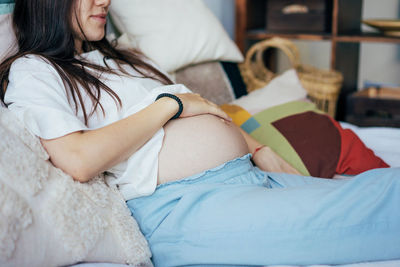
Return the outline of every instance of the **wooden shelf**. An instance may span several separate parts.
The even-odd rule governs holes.
[[[277,37],[281,37],[290,39],[303,40],[317,41],[328,40],[334,40],[337,42],[352,42],[356,43],[367,42],[377,42],[396,43],[400,43],[400,37],[387,36],[380,33],[370,32],[353,33],[337,35],[333,35],[330,33],[291,33],[273,32],[269,32],[263,29],[256,29],[254,30],[250,30],[245,33],[245,38],[252,40],[263,40],[268,38]]]
[[[399,43],[400,45],[400,37],[395,37],[387,36],[379,33],[367,32],[363,32],[365,33],[357,34],[346,34],[340,35],[333,37],[335,38],[337,42],[356,42],[354,43],[361,42],[377,42],[382,43],[380,42],[391,43]]]
[[[351,115],[346,117],[346,121],[352,124],[354,124],[361,127],[372,127],[370,126],[379,127],[393,127],[400,128],[400,119],[387,118],[367,117],[358,117]]]
[[[344,120],[347,115],[347,97],[357,90],[360,49],[360,43],[369,42],[395,44],[400,44],[400,37],[396,37],[386,36],[380,33],[370,32],[361,32],[363,0],[320,0],[328,2],[327,17],[330,22],[326,32],[320,33],[288,32],[275,32],[267,31],[267,20],[266,13],[269,0],[236,0],[236,42],[239,48],[245,53],[251,44],[257,41],[277,36],[295,40],[318,41],[325,41],[330,42],[331,46],[330,61],[330,67],[341,72],[344,76],[343,85],[339,99],[336,119]]]
[[[291,39],[312,40],[312,41],[325,40],[330,40],[331,38],[331,34],[327,33],[316,34],[304,33],[283,33],[269,32],[262,29],[258,29],[260,30],[252,30],[248,31],[245,35],[247,39],[256,40],[261,40],[274,37],[281,37]]]

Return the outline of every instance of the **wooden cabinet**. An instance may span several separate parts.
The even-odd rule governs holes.
[[[360,44],[362,42],[381,42],[396,43],[400,44],[400,37],[388,37],[378,33],[363,33],[361,30],[361,21],[363,0],[325,0],[328,7],[327,11],[327,15],[330,21],[329,26],[326,31],[313,33],[297,31],[288,32],[267,30],[267,10],[268,0],[236,0],[236,25],[235,30],[236,38],[236,42],[242,52],[246,52],[250,45],[258,41],[276,36],[292,39],[314,41],[327,41],[331,43],[330,64],[331,69],[335,69],[343,73],[344,79],[343,88],[339,97],[337,113],[337,119],[345,120],[347,109],[347,97],[352,93],[357,90],[358,80],[358,71]]]
[[[372,88],[352,93],[348,99],[348,104],[349,114],[346,118],[348,122],[361,126],[370,126],[372,125],[377,126],[400,127],[400,91],[388,88],[381,88],[379,89]]]

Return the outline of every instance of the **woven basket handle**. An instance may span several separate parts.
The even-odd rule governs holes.
[[[252,46],[246,54],[245,63],[244,61],[245,66],[251,69],[250,65],[251,65],[254,57],[255,61],[253,64],[256,64],[257,68],[265,74],[265,78],[268,82],[277,75],[274,73],[265,66],[263,59],[263,54],[267,49],[272,48],[277,48],[283,51],[288,57],[293,67],[296,68],[300,65],[299,54],[297,47],[289,40],[277,37],[269,39],[259,42]],[[257,79],[254,74],[250,73],[248,75],[253,75],[252,79]]]

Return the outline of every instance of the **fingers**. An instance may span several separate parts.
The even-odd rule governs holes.
[[[213,109],[211,113],[212,114],[217,116],[223,118],[223,119],[228,121],[231,122],[232,120],[219,106],[213,103],[211,103],[212,109]]]
[[[227,121],[232,121],[230,117],[214,103],[200,96],[200,94],[188,93],[183,94],[177,94],[183,103],[184,110],[183,111],[181,117],[186,117],[198,115],[203,114],[212,114],[217,116]]]
[[[283,173],[296,174],[300,175],[300,172],[297,170],[282,158],[275,152],[270,148],[268,147],[264,147],[257,153],[253,159],[258,167],[264,171],[273,172]]]

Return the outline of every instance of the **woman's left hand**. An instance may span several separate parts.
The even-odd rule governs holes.
[[[204,114],[211,114],[219,117],[227,121],[231,121],[231,119],[219,106],[212,102],[200,96],[200,94],[194,93],[175,94],[182,102],[183,106],[183,110],[180,116],[181,118],[185,117],[189,117]]]
[[[254,162],[260,169],[264,171],[271,172],[285,173],[301,175],[302,174],[298,171],[283,159],[269,147],[267,145],[259,150],[258,150],[252,158]]]

